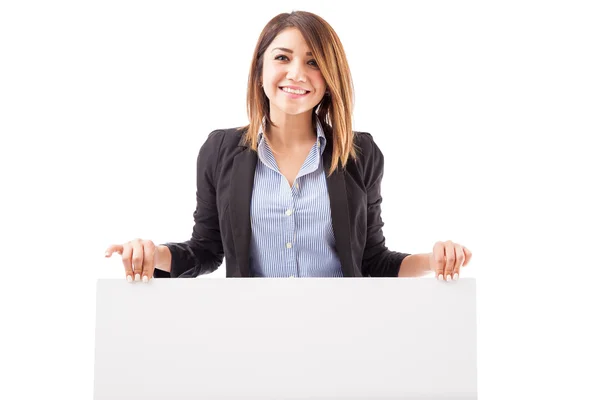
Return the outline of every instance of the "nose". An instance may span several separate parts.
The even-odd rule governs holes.
[[[306,76],[304,64],[297,58],[294,62],[288,64],[289,68],[287,73],[286,78],[293,81],[306,82]]]

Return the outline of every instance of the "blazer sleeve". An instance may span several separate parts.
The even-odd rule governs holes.
[[[385,239],[382,229],[384,225],[381,215],[381,205],[382,201],[381,190],[381,184],[384,172],[384,157],[381,151],[369,133],[363,133],[363,142],[365,159],[364,160],[365,187],[367,191],[367,236],[362,262],[362,275],[376,277],[398,277],[401,261],[410,254],[393,251],[388,249],[385,244]]]
[[[169,242],[162,244],[169,248],[172,260],[170,272],[155,269],[154,278],[195,277],[215,271],[223,262],[224,254],[221,238],[216,200],[216,184],[215,179],[219,158],[220,148],[224,139],[224,131],[217,130],[210,133],[200,150],[197,159],[197,175],[196,208],[193,214],[195,224],[190,240],[180,243]]]

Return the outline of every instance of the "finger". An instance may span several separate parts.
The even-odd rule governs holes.
[[[445,254],[444,249],[444,245],[442,242],[438,242],[434,245],[433,252],[433,266],[435,269],[435,274],[438,280],[443,280],[444,264],[444,260]]]
[[[141,276],[143,265],[144,250],[141,241],[137,240],[131,243],[133,249],[132,258],[132,265],[134,276],[135,281],[141,281]]]
[[[142,276],[142,281],[147,283],[151,277],[152,279],[154,269],[155,247],[154,242],[147,240],[142,242],[143,244],[143,249],[144,257],[143,255]]]
[[[465,258],[465,257],[462,245],[456,244],[454,246],[456,258],[452,274],[452,279],[457,281],[460,275],[460,269],[464,262]]]
[[[131,263],[133,247],[128,243],[123,245],[122,258],[122,260],[124,267],[127,279],[130,282],[134,281],[133,280],[132,261]]]
[[[471,259],[472,255],[472,252],[465,247],[463,247],[463,250],[465,254],[465,260],[463,264],[463,267],[467,265]]]
[[[444,246],[446,261],[444,267],[444,274],[446,281],[450,281],[452,276],[456,259],[454,244],[450,241],[444,242]]]
[[[121,245],[116,244],[114,245],[109,246],[105,252],[105,257],[111,257],[114,252],[116,252],[120,254],[122,254],[123,250],[123,246]]]

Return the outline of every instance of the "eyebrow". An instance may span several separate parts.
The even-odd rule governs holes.
[[[290,49],[281,47],[277,47],[273,49],[272,52],[276,50],[280,50],[285,52],[293,54],[293,51]],[[308,56],[312,56],[312,52],[307,52],[306,55]]]

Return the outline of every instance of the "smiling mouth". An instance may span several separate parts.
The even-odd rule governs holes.
[[[297,96],[302,96],[306,95],[310,93],[310,91],[305,91],[305,93],[301,94],[283,90],[284,87],[279,87],[279,89],[285,93]]]

